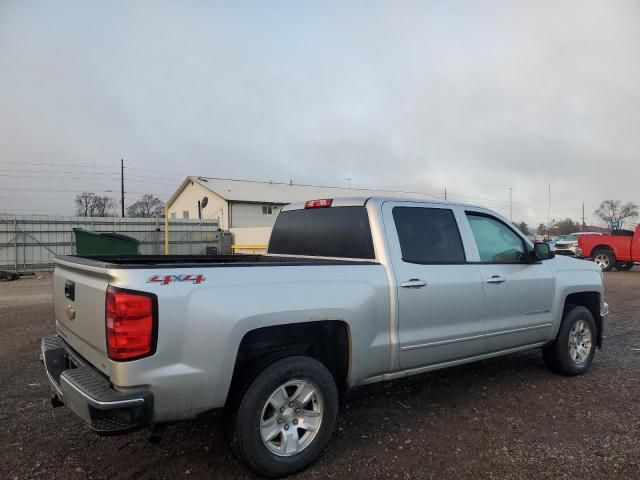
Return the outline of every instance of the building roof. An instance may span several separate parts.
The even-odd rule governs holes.
[[[351,197],[393,196],[403,198],[416,198],[433,199],[435,196],[416,192],[406,192],[339,187],[332,187],[283,183],[201,177],[190,176],[186,178],[179,188],[168,201],[166,205],[171,205],[189,182],[193,181],[228,201],[237,202],[247,202],[285,204],[320,198]]]

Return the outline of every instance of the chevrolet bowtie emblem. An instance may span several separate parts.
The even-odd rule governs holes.
[[[76,313],[72,306],[71,305],[67,305],[65,309],[65,313],[67,317],[70,321],[73,321],[75,318]]]

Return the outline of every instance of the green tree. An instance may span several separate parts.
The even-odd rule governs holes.
[[[579,231],[580,229],[579,225],[570,218],[566,218],[555,223],[555,233],[558,235],[567,235]]]
[[[523,221],[515,225],[524,235],[528,235],[530,234],[530,230],[528,224]]]

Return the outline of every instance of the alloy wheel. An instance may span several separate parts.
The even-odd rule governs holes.
[[[604,270],[605,268],[609,267],[610,263],[610,260],[608,256],[604,254],[599,254],[595,256],[594,260],[597,265],[602,269]]]
[[[260,433],[264,446],[273,453],[279,456],[290,456],[298,454],[311,444],[319,431],[323,417],[323,400],[319,389],[311,382],[307,380],[292,380],[281,385],[273,392],[265,404],[260,419]]]
[[[568,342],[569,346],[569,352],[571,360],[577,365],[583,364],[589,357],[592,347],[592,333],[589,324],[584,320],[577,320],[574,324],[569,334]]]

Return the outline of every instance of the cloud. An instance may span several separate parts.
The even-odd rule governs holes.
[[[536,223],[546,218],[547,185],[552,184],[553,216],[578,218],[584,200],[588,216],[605,197],[639,201],[631,174],[640,153],[640,66],[636,49],[640,42],[640,6],[635,2],[413,2],[279,2],[268,6],[242,2],[216,3],[194,1],[175,4],[123,3],[104,6],[97,2],[3,3],[0,12],[0,159],[26,163],[82,163],[114,165],[102,181],[65,181],[61,175],[23,181],[38,187],[41,197],[56,187],[117,189],[117,166],[122,155],[130,167],[190,174],[344,185],[349,177],[354,185],[423,191],[442,196],[446,187],[451,198],[481,203],[507,214],[509,189],[513,187],[514,219]],[[3,193],[1,210],[37,209],[68,214],[72,207],[71,194],[49,192],[51,199],[34,207],[35,199],[22,200]],[[135,178],[130,170],[129,191],[152,191],[167,196],[182,178],[160,175],[163,180]],[[12,177],[0,177],[0,189],[16,184]]]

